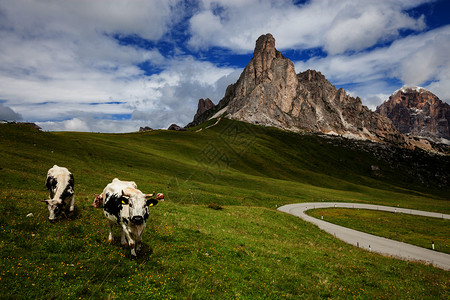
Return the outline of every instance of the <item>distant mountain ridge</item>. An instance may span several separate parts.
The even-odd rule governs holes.
[[[450,140],[450,105],[442,101],[435,95],[426,89],[418,87],[405,87],[398,90],[391,95],[387,101],[377,107],[376,112],[386,116],[391,119],[393,123],[399,130],[402,133],[414,136],[436,139],[443,139]]]
[[[214,106],[195,116],[193,121],[185,127],[192,127],[198,125],[209,119],[221,116],[257,125],[272,126],[292,131],[303,131],[316,132],[378,142],[384,142],[403,145],[409,148],[418,147],[429,150],[433,149],[429,142],[410,138],[402,134],[388,117],[374,112],[362,105],[361,99],[352,97],[341,88],[337,89],[319,72],[310,69],[296,75],[293,63],[282,55],[275,47],[275,40],[271,34],[261,35],[257,40],[253,57],[243,71],[237,82],[228,86],[224,97]],[[200,106],[200,100],[198,112],[202,110]]]

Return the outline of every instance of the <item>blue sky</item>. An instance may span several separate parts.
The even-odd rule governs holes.
[[[208,97],[216,103],[223,97],[226,87],[235,82],[252,56],[256,39],[262,34],[271,33],[275,37],[277,49],[294,62],[297,74],[311,68],[320,71],[337,87],[343,87],[349,94],[360,97],[365,105],[373,109],[403,85],[417,85],[427,88],[444,101],[450,101],[450,1],[446,0],[338,0],[287,1],[283,0],[200,0],[196,1],[162,0],[109,1],[103,0],[0,0],[0,119],[17,120],[36,122],[45,130],[64,130],[106,132],[126,132],[137,131],[139,127],[166,128],[172,123],[184,125],[191,121],[196,110],[198,99]]]

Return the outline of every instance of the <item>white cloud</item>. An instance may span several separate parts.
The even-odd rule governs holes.
[[[399,39],[388,46],[376,49],[372,51],[356,53],[351,55],[337,55],[320,58],[313,58],[305,62],[295,62],[296,70],[301,71],[308,69],[320,70],[328,79],[338,86],[351,84],[355,85],[354,92],[365,100],[372,97],[370,106],[373,106],[374,95],[379,94],[389,95],[402,86],[388,84],[386,80],[396,78],[402,81],[401,85],[422,85],[434,93],[443,101],[450,102],[450,56],[450,25],[441,28]]]
[[[450,72],[450,25],[422,36],[423,36],[422,41],[416,41],[416,47],[417,47],[413,53],[402,61],[400,69],[400,75],[402,80],[405,84],[416,85],[420,85],[431,80],[438,80],[444,77],[447,77]]]
[[[25,120],[37,121],[46,130],[135,131],[142,122],[138,120],[107,120],[123,114],[136,117],[138,111],[150,115],[145,124],[156,128],[167,127],[169,122],[186,123],[190,122],[195,112],[198,99],[208,97],[217,101],[224,95],[226,76],[235,70],[228,67],[218,67],[208,62],[198,61],[187,55],[165,58],[158,50],[135,47],[129,44],[121,44],[115,37],[137,36],[148,41],[157,41],[170,31],[173,25],[185,17],[184,10],[187,4],[180,1],[87,1],[29,1],[0,2],[0,40],[0,99],[6,99],[5,105],[22,115]],[[137,65],[141,63],[146,63],[160,70],[158,74],[148,75]]]
[[[77,102],[107,101],[110,97],[122,99],[134,96],[127,88],[128,83],[142,76],[143,71],[135,65],[144,62],[156,65],[164,63],[164,59],[158,50],[149,50],[121,45],[112,36],[116,34],[120,35],[135,34],[151,40],[156,40],[167,31],[174,13],[171,8],[174,1],[155,2],[151,1],[136,1],[131,5],[124,1],[107,2],[101,1],[5,1],[0,3],[0,38],[2,42],[0,46],[0,97],[16,103],[31,103],[48,101]]]
[[[37,122],[35,123],[44,130],[49,131],[70,131],[93,132],[118,133],[133,132],[138,131],[141,126],[147,126],[146,122],[129,120],[118,120],[96,119],[92,117],[85,116],[62,121],[53,121]]]
[[[330,54],[335,54],[342,53],[349,50],[356,51],[363,50],[376,44],[379,42],[390,41],[397,37],[401,29],[421,30],[425,28],[424,17],[421,17],[416,20],[404,14],[400,9],[394,10],[382,2],[374,1],[372,5],[364,6],[357,2],[352,5],[346,5],[340,8],[328,31],[325,33],[325,49]]]
[[[424,29],[425,25],[423,16],[416,18],[410,16],[403,11],[429,1],[340,1],[312,0],[301,6],[296,5],[289,1],[252,0],[242,1],[229,1],[223,0],[217,1],[203,0],[202,10],[192,17],[190,27],[192,37],[189,44],[195,49],[216,46],[228,48],[237,51],[251,51],[258,36],[270,32],[276,37],[278,49],[297,48],[310,48],[321,47],[331,54],[343,53],[347,51],[359,51],[385,41],[391,41],[399,35],[399,31],[404,29],[420,31]]]
[[[157,96],[153,99],[149,98],[134,102],[132,106],[134,109],[132,118],[136,120],[146,120],[151,121],[150,127],[155,128],[161,127],[166,128],[173,123],[184,126],[192,120],[197,108],[198,99],[208,97],[216,103],[223,97],[227,86],[237,80],[241,70],[235,70],[227,67],[219,68],[208,62],[200,62],[188,57],[171,61],[171,67],[157,75],[153,75],[151,79],[147,82],[148,86],[153,86],[152,91]]]
[[[87,124],[83,121],[77,118],[73,118],[75,119],[68,120],[63,122],[64,126],[66,131],[89,131],[89,128]]]
[[[436,94],[441,100],[446,101],[449,105],[450,103],[450,66],[447,65],[447,68],[442,68],[439,72],[436,77],[440,79],[432,82],[426,86],[424,87]]]
[[[17,0],[13,1],[2,1],[1,7],[3,15],[3,24],[25,37],[53,37],[57,35],[80,36],[80,42],[90,38],[92,42],[101,34],[118,34],[129,35],[136,34],[150,40],[157,40],[169,30],[174,22],[178,21],[183,9],[181,0],[151,1],[144,0],[122,1],[111,1],[101,0],[97,1],[85,0],[79,0],[75,1],[67,0],[56,1],[52,0],[34,1]]]
[[[217,103],[224,95],[226,87],[237,80],[240,72],[230,68],[219,68],[208,62],[200,62],[188,57],[170,61],[171,67],[157,75],[145,76],[123,82],[109,82],[105,79],[103,89],[107,88],[104,95],[100,95],[100,102],[89,101],[89,97],[79,102],[71,100],[71,96],[65,99],[39,103],[32,103],[24,102],[13,106],[17,111],[21,111],[25,119],[33,117],[44,130],[68,130],[68,123],[64,120],[71,119],[75,116],[86,124],[88,131],[118,132],[137,131],[140,126],[149,126],[153,128],[166,128],[173,122],[183,126],[191,121],[196,111],[198,99],[208,97]],[[107,122],[106,120],[122,114],[131,115],[131,120],[124,120]],[[123,98],[107,99],[108,92],[117,95],[123,95]],[[77,93],[72,96],[76,100]],[[91,89],[95,91],[95,84]],[[43,122],[50,119],[52,122]]]

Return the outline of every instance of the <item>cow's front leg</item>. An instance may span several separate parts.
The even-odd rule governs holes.
[[[128,240],[128,245],[133,248],[134,248],[135,244],[135,242],[131,236],[130,232],[127,228],[126,225],[123,225],[122,228],[122,245],[126,245],[126,244]]]
[[[141,236],[137,236],[136,239],[136,251],[139,252],[141,251],[142,238]]]
[[[132,259],[136,259],[137,257],[136,251],[135,247],[132,247],[131,249],[131,253]]]
[[[111,221],[108,222],[109,228],[109,235],[108,240],[111,244],[112,243],[114,239],[113,236],[113,231],[112,229],[113,225]]]
[[[121,231],[121,244],[122,246],[126,246],[128,243],[125,235],[125,231],[123,228]]]
[[[69,211],[72,212],[74,211],[74,206],[75,200],[73,195],[72,194],[70,202],[70,206]]]

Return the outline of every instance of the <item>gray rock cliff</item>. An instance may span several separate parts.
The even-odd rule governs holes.
[[[296,75],[293,63],[282,55],[275,47],[275,40],[271,34],[266,34],[257,39],[253,57],[240,75],[238,81],[227,88],[224,98],[214,107],[197,116],[187,127],[195,126],[213,117],[224,115],[228,118],[264,126],[272,126],[293,131],[303,131],[318,132],[358,139],[399,144],[409,148],[418,147],[431,150],[431,144],[408,138],[399,131],[388,117],[371,111],[367,107],[362,105],[360,98],[351,97],[342,89],[337,89],[319,72],[310,69]]]
[[[436,95],[425,89],[417,87],[401,88],[392,94],[383,104],[377,107],[377,112],[390,118],[396,127],[403,133],[414,136],[432,138],[436,139],[442,138],[450,140],[450,105],[441,101]]]

